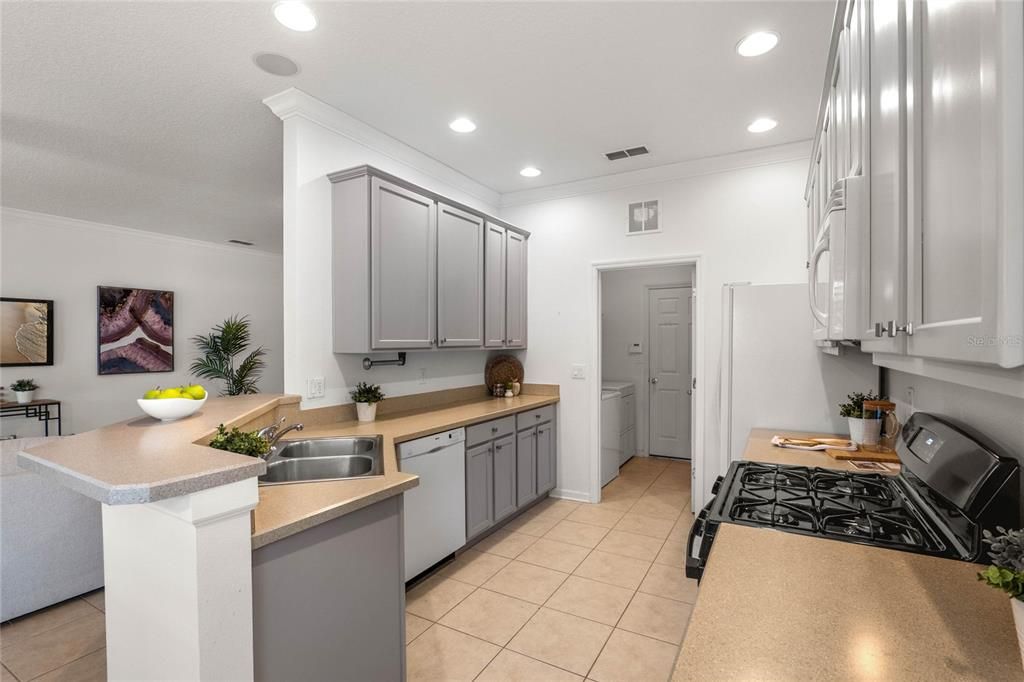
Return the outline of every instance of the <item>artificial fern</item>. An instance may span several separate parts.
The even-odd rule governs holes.
[[[195,376],[210,379],[218,379],[224,381],[224,388],[219,395],[237,395],[258,393],[257,383],[266,364],[264,358],[266,351],[262,346],[257,348],[235,365],[235,357],[243,352],[249,347],[251,336],[248,316],[236,316],[229,317],[221,324],[214,327],[210,334],[193,336],[192,340],[202,355],[191,364],[191,371]]]

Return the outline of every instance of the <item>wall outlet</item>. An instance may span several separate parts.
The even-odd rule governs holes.
[[[418,368],[418,384],[427,384],[427,372],[426,368]]]
[[[585,366],[581,364],[575,364],[571,366],[571,379],[585,379]]]
[[[307,398],[321,398],[325,396],[325,378],[321,376],[322,377],[314,377],[307,380]]]

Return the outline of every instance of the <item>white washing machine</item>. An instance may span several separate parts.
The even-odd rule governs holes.
[[[602,391],[614,391],[620,394],[620,417],[619,424],[620,428],[619,465],[623,464],[637,453],[635,387],[632,382],[607,380],[602,382]]]
[[[621,404],[622,396],[618,391],[610,390],[602,390],[601,419],[601,485],[604,486],[618,475],[621,458]]]

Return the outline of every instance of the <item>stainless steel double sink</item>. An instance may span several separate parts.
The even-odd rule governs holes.
[[[273,485],[302,482],[353,479],[383,475],[383,459],[382,436],[326,437],[281,442],[276,445],[267,459],[268,465],[266,473],[259,477],[259,485]]]

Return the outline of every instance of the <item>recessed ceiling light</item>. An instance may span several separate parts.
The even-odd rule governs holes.
[[[736,50],[741,56],[748,57],[753,57],[762,55],[770,51],[776,46],[779,41],[779,34],[769,31],[759,31],[750,34],[743,38],[736,46]]]
[[[769,131],[773,129],[777,126],[777,121],[770,118],[759,118],[752,122],[747,128],[748,131],[754,133],[761,133]]]
[[[299,73],[299,67],[294,61],[282,55],[273,53],[260,53],[253,56],[253,60],[257,67],[266,72],[278,76],[291,76]]]
[[[317,27],[317,19],[309,6],[299,0],[281,0],[273,5],[273,14],[278,21],[289,29],[302,32],[309,32]]]
[[[449,125],[450,129],[459,133],[469,133],[475,131],[477,127],[475,123],[467,118],[461,117],[452,121]]]
[[[536,177],[541,175],[542,171],[535,167],[531,166],[527,166],[520,171],[520,175],[524,177],[531,178]]]

